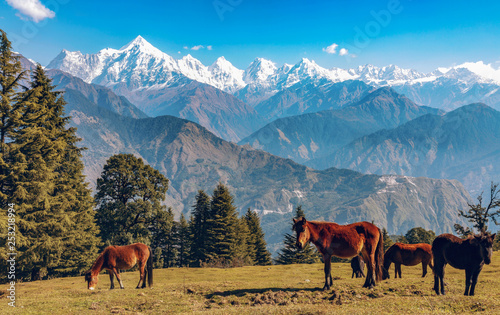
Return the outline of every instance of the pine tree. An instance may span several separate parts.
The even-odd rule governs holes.
[[[136,242],[151,243],[151,234],[149,227],[162,210],[166,207],[160,204],[165,199],[165,195],[168,188],[168,179],[157,170],[143,163],[142,159],[137,158],[130,154],[118,154],[109,158],[97,183],[96,203],[97,203],[96,216],[103,240],[108,245],[124,245]]]
[[[14,143],[12,139],[19,123],[22,107],[22,103],[18,102],[18,94],[17,92],[20,88],[20,82],[24,77],[21,64],[16,56],[13,55],[11,44],[7,37],[6,33],[0,29],[0,207],[5,210],[9,202],[12,202],[12,198],[16,173],[13,168],[14,162],[13,150]]]
[[[166,236],[164,240],[164,247],[163,251],[164,253],[163,257],[164,261],[164,268],[172,267],[175,266],[178,254],[177,245],[179,243],[178,239],[178,235],[179,231],[178,226],[174,220],[174,214],[170,206],[167,210],[167,215],[168,221],[172,221],[172,226],[170,230],[165,232],[167,232]]]
[[[308,243],[303,249],[298,249],[296,245],[296,238],[293,234],[286,233],[284,236],[284,246],[278,254],[278,258],[275,260],[277,264],[293,264],[314,263],[319,261],[319,254],[312,244]],[[296,209],[295,218],[305,217],[304,211],[300,205]]]
[[[206,239],[207,257],[214,259],[222,259],[227,262],[233,260],[236,254],[238,239],[237,231],[238,225],[238,219],[235,206],[233,204],[233,199],[227,187],[221,183],[219,183],[213,193],[210,204],[210,208],[211,212],[210,217],[207,221],[207,241]]]
[[[40,279],[44,270],[53,275],[80,273],[88,267],[96,253],[100,240],[94,235],[99,232],[95,225],[90,192],[82,174],[81,149],[76,146],[78,139],[74,128],[65,128],[70,118],[64,116],[64,100],[61,92],[56,92],[50,78],[47,77],[42,67],[38,65],[33,74],[30,88],[19,94],[17,98],[22,105],[22,113],[18,120],[17,129],[12,136],[16,160],[11,164],[17,175],[14,185],[13,199],[18,207],[18,258],[21,266],[20,275],[27,276],[30,272],[32,281]]]
[[[178,250],[177,265],[180,267],[184,267],[189,265],[189,254],[190,250],[191,238],[190,227],[183,214],[182,213],[178,225]]]
[[[246,213],[244,218],[249,229],[249,252],[254,264],[259,265],[271,265],[271,253],[267,250],[263,232],[260,224],[260,220],[257,214],[249,208]]]
[[[191,247],[190,258],[194,266],[200,266],[200,262],[207,260],[207,248],[206,244],[207,236],[207,222],[210,218],[211,211],[210,210],[210,198],[203,190],[199,190],[195,198],[196,202],[192,211],[192,219],[190,222],[191,233],[193,236]]]
[[[383,228],[382,233],[383,233],[384,247],[384,252],[390,247],[394,244],[394,243],[391,238],[390,238],[386,229],[387,228]]]
[[[236,241],[234,255],[234,262],[233,266],[238,265],[238,266],[249,265],[253,265],[254,261],[252,257],[254,254],[254,248],[252,242],[252,238],[250,234],[249,228],[246,221],[244,217],[237,219],[236,236]]]
[[[170,207],[165,211],[159,211],[156,215],[149,228],[151,235],[151,247],[155,254],[155,268],[162,268],[168,265],[168,262],[165,261],[165,257],[168,256],[167,259],[171,259],[171,252],[167,253],[167,247],[170,246],[172,236],[172,232],[174,224],[174,216],[173,211]]]

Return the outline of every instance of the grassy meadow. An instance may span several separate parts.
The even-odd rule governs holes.
[[[96,291],[87,290],[83,277],[64,278],[16,284],[16,309],[7,306],[7,285],[0,286],[3,304],[1,308],[3,314],[152,314],[160,313],[171,314],[194,314],[199,313],[218,314],[368,314],[456,314],[478,312],[497,315],[500,311],[500,252],[494,252],[492,264],[484,267],[479,277],[475,297],[463,297],[465,272],[446,266],[447,296],[436,296],[433,290],[433,276],[429,272],[425,278],[421,278],[421,266],[402,267],[403,279],[393,279],[394,267],[390,269],[391,279],[382,282],[373,290],[361,288],[365,279],[351,279],[350,265],[345,263],[332,263],[333,288],[323,292],[323,264],[303,265],[256,266],[229,269],[199,268],[182,268],[160,269],[154,271],[154,288],[137,290],[138,271],[122,273],[125,289],[109,290],[109,276],[101,273]]]

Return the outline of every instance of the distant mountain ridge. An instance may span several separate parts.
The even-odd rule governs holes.
[[[475,194],[488,189],[491,181],[498,182],[500,176],[500,112],[483,104],[472,104],[461,107],[442,116],[429,114],[417,118],[393,129],[379,131],[355,140],[329,156],[322,158],[324,167],[344,167],[365,173],[384,174],[401,174],[401,175],[456,179],[463,183],[468,190]]]
[[[126,96],[125,85],[127,90],[162,89],[179,84],[181,77],[207,84],[236,96],[249,105],[255,106],[279,92],[300,82],[304,85],[311,83],[315,85],[325,81],[335,83],[350,80],[358,80],[375,87],[390,86],[403,93],[419,104],[450,110],[472,102],[483,102],[500,110],[500,70],[482,62],[466,63],[448,68],[439,68],[429,73],[423,73],[410,69],[404,69],[394,65],[383,67],[367,65],[351,69],[332,68],[326,69],[305,58],[294,65],[286,64],[278,68],[272,61],[257,57],[245,70],[239,70],[223,57],[218,58],[211,66],[206,66],[196,59],[189,55],[179,59],[175,59],[157,49],[140,36],[120,49],[106,48],[95,54],[85,54],[63,50],[47,67],[59,69],[81,78],[88,83],[95,83],[109,87],[119,94]],[[117,89],[117,84],[123,88]]]
[[[277,119],[238,143],[242,145],[248,144],[257,149],[261,149],[281,157],[290,158],[299,163],[304,163],[316,169],[323,169],[331,166],[320,158],[331,155],[343,146],[356,139],[382,129],[390,129],[423,115],[431,113],[435,114],[440,113],[438,109],[419,106],[404,96],[397,93],[391,88],[384,87],[371,92],[365,91],[359,101],[344,105],[341,109],[323,111]],[[352,83],[365,84],[359,81],[347,81]],[[345,82],[335,84],[343,85]],[[353,96],[354,92],[348,95]]]

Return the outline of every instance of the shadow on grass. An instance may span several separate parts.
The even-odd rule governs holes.
[[[314,292],[325,292],[320,288],[277,288],[273,287],[271,288],[249,289],[232,290],[224,291],[217,291],[213,293],[209,294],[205,294],[205,298],[211,298],[215,296],[223,296],[221,297],[234,296],[241,297],[247,294],[252,294],[261,293],[261,294],[269,291],[276,292],[282,291],[283,292],[297,292],[301,291]]]

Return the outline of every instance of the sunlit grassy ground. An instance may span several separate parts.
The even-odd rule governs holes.
[[[55,279],[30,283],[18,283],[16,288],[17,308],[13,309],[6,304],[10,301],[5,298],[7,285],[0,286],[2,295],[1,313],[44,314],[80,314],[93,313],[97,314],[196,313],[225,314],[425,314],[482,312],[486,314],[500,314],[500,252],[494,252],[492,264],[483,268],[476,291],[476,297],[463,297],[465,273],[447,266],[446,270],[447,296],[436,296],[432,290],[434,277],[430,274],[421,279],[421,266],[411,267],[402,267],[403,279],[393,279],[394,271],[391,265],[391,279],[383,282],[373,290],[361,288],[365,279],[352,279],[349,264],[333,264],[332,269],[334,284],[331,290],[324,292],[319,289],[323,287],[323,264],[233,268],[235,269],[167,269],[155,270],[154,278],[155,284],[153,289],[135,290],[139,272],[123,273],[124,290],[109,290],[109,276],[101,273],[96,292],[87,290],[83,277]]]

